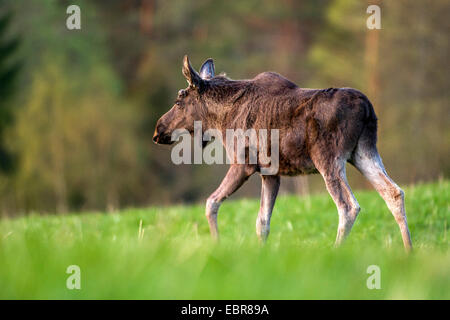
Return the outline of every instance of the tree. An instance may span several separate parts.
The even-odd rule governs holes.
[[[14,162],[12,153],[5,145],[4,136],[5,130],[12,125],[14,116],[14,105],[11,101],[17,88],[15,84],[21,68],[21,63],[16,57],[20,42],[20,38],[16,36],[9,36],[8,31],[12,17],[12,13],[7,13],[0,16],[0,173],[8,173],[12,171]]]

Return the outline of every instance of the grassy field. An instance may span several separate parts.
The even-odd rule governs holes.
[[[255,221],[260,201],[256,199],[225,202],[219,212],[220,244],[213,244],[210,238],[203,205],[125,210],[115,214],[89,213],[54,216],[33,215],[15,219],[0,220],[0,298],[5,299],[280,299],[450,299],[450,259],[448,227],[450,218],[450,181],[441,181],[434,184],[424,184],[405,188],[407,212],[415,250],[410,256],[404,253],[397,225],[381,198],[374,192],[355,192],[362,210],[344,247],[333,249],[338,219],[334,204],[327,194],[309,197],[281,196],[276,203],[269,240],[266,246],[259,246],[255,233]],[[81,269],[81,290],[66,289],[67,270],[68,265],[78,265]],[[381,289],[369,290],[366,285],[368,265],[379,265],[381,272]]]

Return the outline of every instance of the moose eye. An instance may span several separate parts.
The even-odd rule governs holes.
[[[175,104],[180,108],[182,108],[183,107],[180,101],[176,101]]]

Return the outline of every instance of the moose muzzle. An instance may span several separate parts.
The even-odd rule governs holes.
[[[157,124],[152,140],[157,144],[171,144],[174,142],[172,141],[171,140],[171,135],[166,132],[165,128],[161,128],[163,127],[159,124]]]

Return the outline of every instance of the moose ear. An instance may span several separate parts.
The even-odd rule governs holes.
[[[183,59],[183,63],[182,72],[186,79],[189,85],[190,86],[194,87],[199,86],[199,85],[202,80],[198,73],[193,69],[190,63],[189,59],[187,55],[185,55]]]
[[[210,58],[209,57],[203,64],[200,69],[200,77],[205,80],[207,80],[213,78],[215,74],[215,69],[213,60]]]

